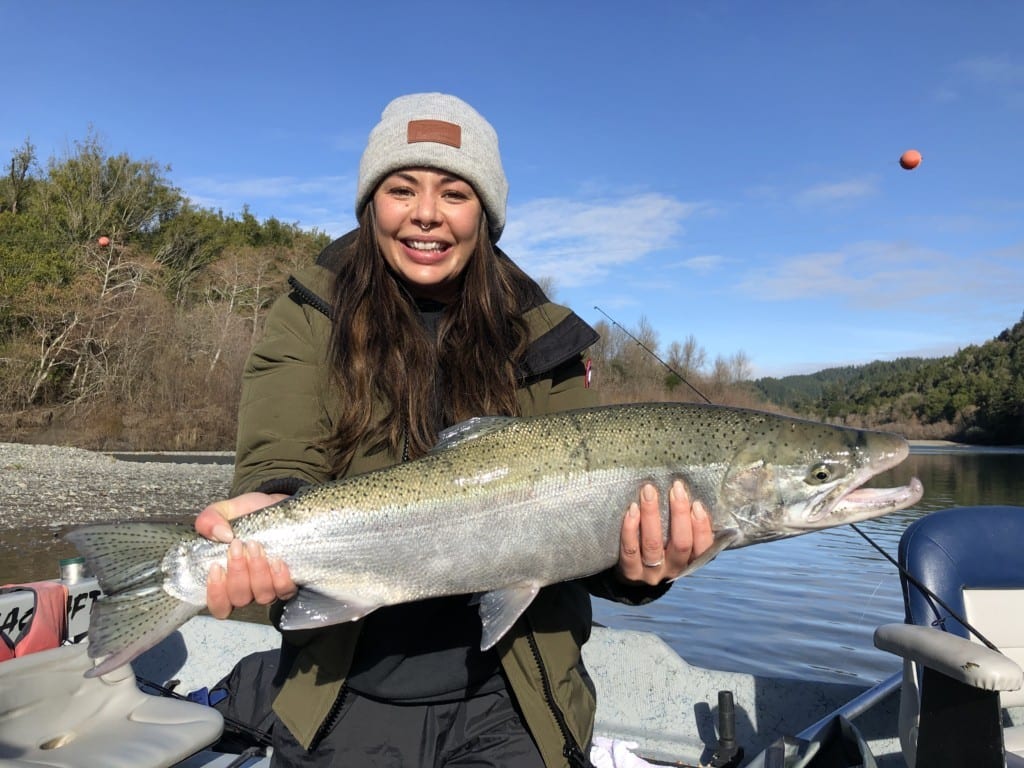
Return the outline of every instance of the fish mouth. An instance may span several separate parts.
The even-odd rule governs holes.
[[[853,517],[864,514],[869,517],[906,508],[919,502],[925,493],[925,487],[917,477],[911,477],[909,483],[893,488],[855,488],[848,494],[838,501],[833,509],[833,514]]]
[[[906,508],[920,501],[923,495],[923,486],[920,480],[914,476],[907,485],[893,488],[882,488],[860,487],[851,490],[838,499],[829,512],[829,516],[844,518],[846,522],[857,522]]]

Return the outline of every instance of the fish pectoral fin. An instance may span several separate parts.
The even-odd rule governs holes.
[[[331,596],[303,586],[297,594],[284,605],[280,622],[280,628],[286,630],[309,629],[356,620],[368,614],[380,606],[373,604],[367,604],[354,599],[337,596]]]
[[[481,650],[488,650],[506,633],[532,602],[541,587],[541,583],[531,583],[518,584],[484,593],[479,597],[479,612],[482,628]]]
[[[732,528],[715,532],[714,539],[711,546],[688,566],[677,578],[689,575],[705,565],[715,558],[719,553],[728,548],[741,537],[741,533],[738,529]]]

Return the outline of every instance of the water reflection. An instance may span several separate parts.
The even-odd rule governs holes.
[[[877,485],[902,484],[914,475],[921,479],[926,491],[925,496],[915,509],[919,511],[929,511],[950,506],[969,506],[987,504],[1024,504],[1024,451],[1000,453],[990,451],[968,452],[962,449],[946,450],[927,448],[914,451],[900,466],[880,476]]]

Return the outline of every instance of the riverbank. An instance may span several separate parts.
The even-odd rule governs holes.
[[[124,461],[106,454],[77,448],[9,443],[0,443],[0,531],[0,548],[10,550],[16,538],[7,532],[31,527],[48,526],[57,533],[62,526],[82,523],[137,518],[180,518],[194,515],[210,502],[228,497],[233,471],[230,463],[181,462],[177,456],[174,461]]]

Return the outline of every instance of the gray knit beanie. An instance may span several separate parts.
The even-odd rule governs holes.
[[[421,93],[398,97],[387,105],[378,124],[372,130],[360,163],[356,202],[356,216],[360,215],[384,177],[399,169],[419,166],[439,169],[455,174],[470,183],[479,197],[487,216],[492,243],[497,241],[504,229],[508,186],[501,162],[497,136],[492,126],[472,107],[455,96],[439,93]]]

